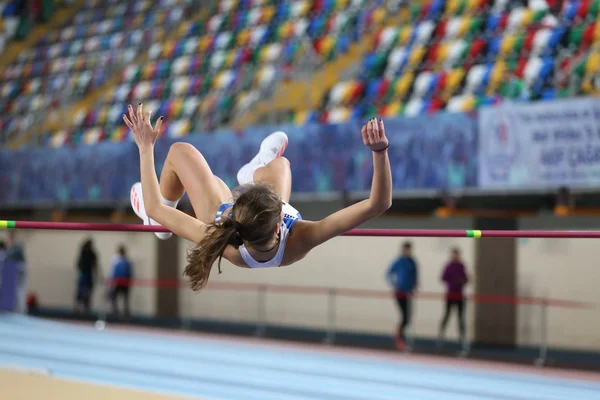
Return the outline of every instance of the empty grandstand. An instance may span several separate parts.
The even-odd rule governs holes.
[[[119,120],[126,103],[142,101],[168,119],[165,135],[175,138],[232,126],[236,128],[258,122],[335,123],[381,115],[388,117],[425,115],[440,111],[466,112],[505,101],[540,101],[597,93],[600,47],[599,0],[547,1],[430,0],[407,2],[397,8],[380,1],[227,1],[207,7],[191,0],[130,2],[86,1],[67,21],[50,29],[3,70],[0,80],[2,91],[1,141],[15,145],[30,144],[58,147],[68,144],[92,144],[103,140],[122,141],[129,136]],[[16,20],[10,16],[14,1],[5,7],[5,31],[14,35]]]

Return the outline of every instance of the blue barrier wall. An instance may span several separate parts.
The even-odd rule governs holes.
[[[220,177],[231,187],[237,186],[236,178],[237,170],[257,152],[261,141],[267,134],[275,130],[283,130],[289,135],[290,142],[286,155],[291,162],[293,173],[293,191],[297,193],[318,193],[369,190],[372,174],[371,154],[362,142],[359,122],[349,122],[337,125],[275,126],[248,129],[242,132],[220,132],[209,134],[195,134],[183,139],[197,147],[205,156],[214,173]],[[23,150],[11,152],[0,152],[0,205],[4,207],[69,204],[85,204],[128,201],[130,186],[139,180],[139,156],[134,142],[122,142],[72,148]],[[385,120],[386,130],[391,142],[389,153],[393,170],[394,189],[408,190],[448,188],[471,188],[477,185],[477,121],[475,115],[457,114],[441,114],[416,118]],[[163,138],[156,145],[156,165],[159,172],[173,139]]]

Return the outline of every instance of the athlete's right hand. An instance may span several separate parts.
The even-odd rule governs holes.
[[[152,148],[159,135],[162,124],[163,117],[159,118],[154,128],[150,122],[151,114],[149,110],[144,117],[142,106],[141,102],[135,113],[131,105],[128,106],[129,115],[123,115],[123,119],[126,124],[132,131],[134,139],[140,150],[144,148]]]

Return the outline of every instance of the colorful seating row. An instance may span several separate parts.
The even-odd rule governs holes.
[[[517,2],[499,1],[482,3],[456,1],[448,2],[442,11],[433,0],[418,9],[414,6],[408,8],[413,16],[428,15],[432,9],[433,19],[413,17],[414,24],[401,27],[389,26],[380,30],[374,37],[373,50],[364,57],[361,74],[355,80],[337,83],[329,92],[323,109],[317,119],[324,122],[338,122],[355,117],[361,118],[378,113],[388,116],[399,115],[415,115],[443,110],[450,111],[470,111],[482,105],[500,101],[504,98],[523,101],[561,97],[583,93],[594,93],[593,75],[599,71],[595,47],[600,45],[600,24],[597,20],[597,1],[528,1],[528,8]],[[466,15],[456,12],[459,3],[466,9],[468,4],[479,11]],[[556,70],[560,70],[566,82],[558,82]],[[570,59],[583,60],[572,66]]]

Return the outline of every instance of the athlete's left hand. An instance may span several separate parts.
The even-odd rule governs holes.
[[[385,129],[382,119],[372,118],[362,128],[361,132],[364,144],[369,147],[372,151],[376,152],[380,152],[388,148],[389,144],[388,139],[385,134]]]
[[[132,130],[135,142],[141,150],[143,148],[153,147],[160,133],[163,117],[159,118],[154,127],[152,126],[150,118],[152,112],[148,111],[145,116],[143,113],[142,104],[140,103],[135,113],[131,105],[128,106],[129,115],[123,115],[123,119],[126,125]]]

